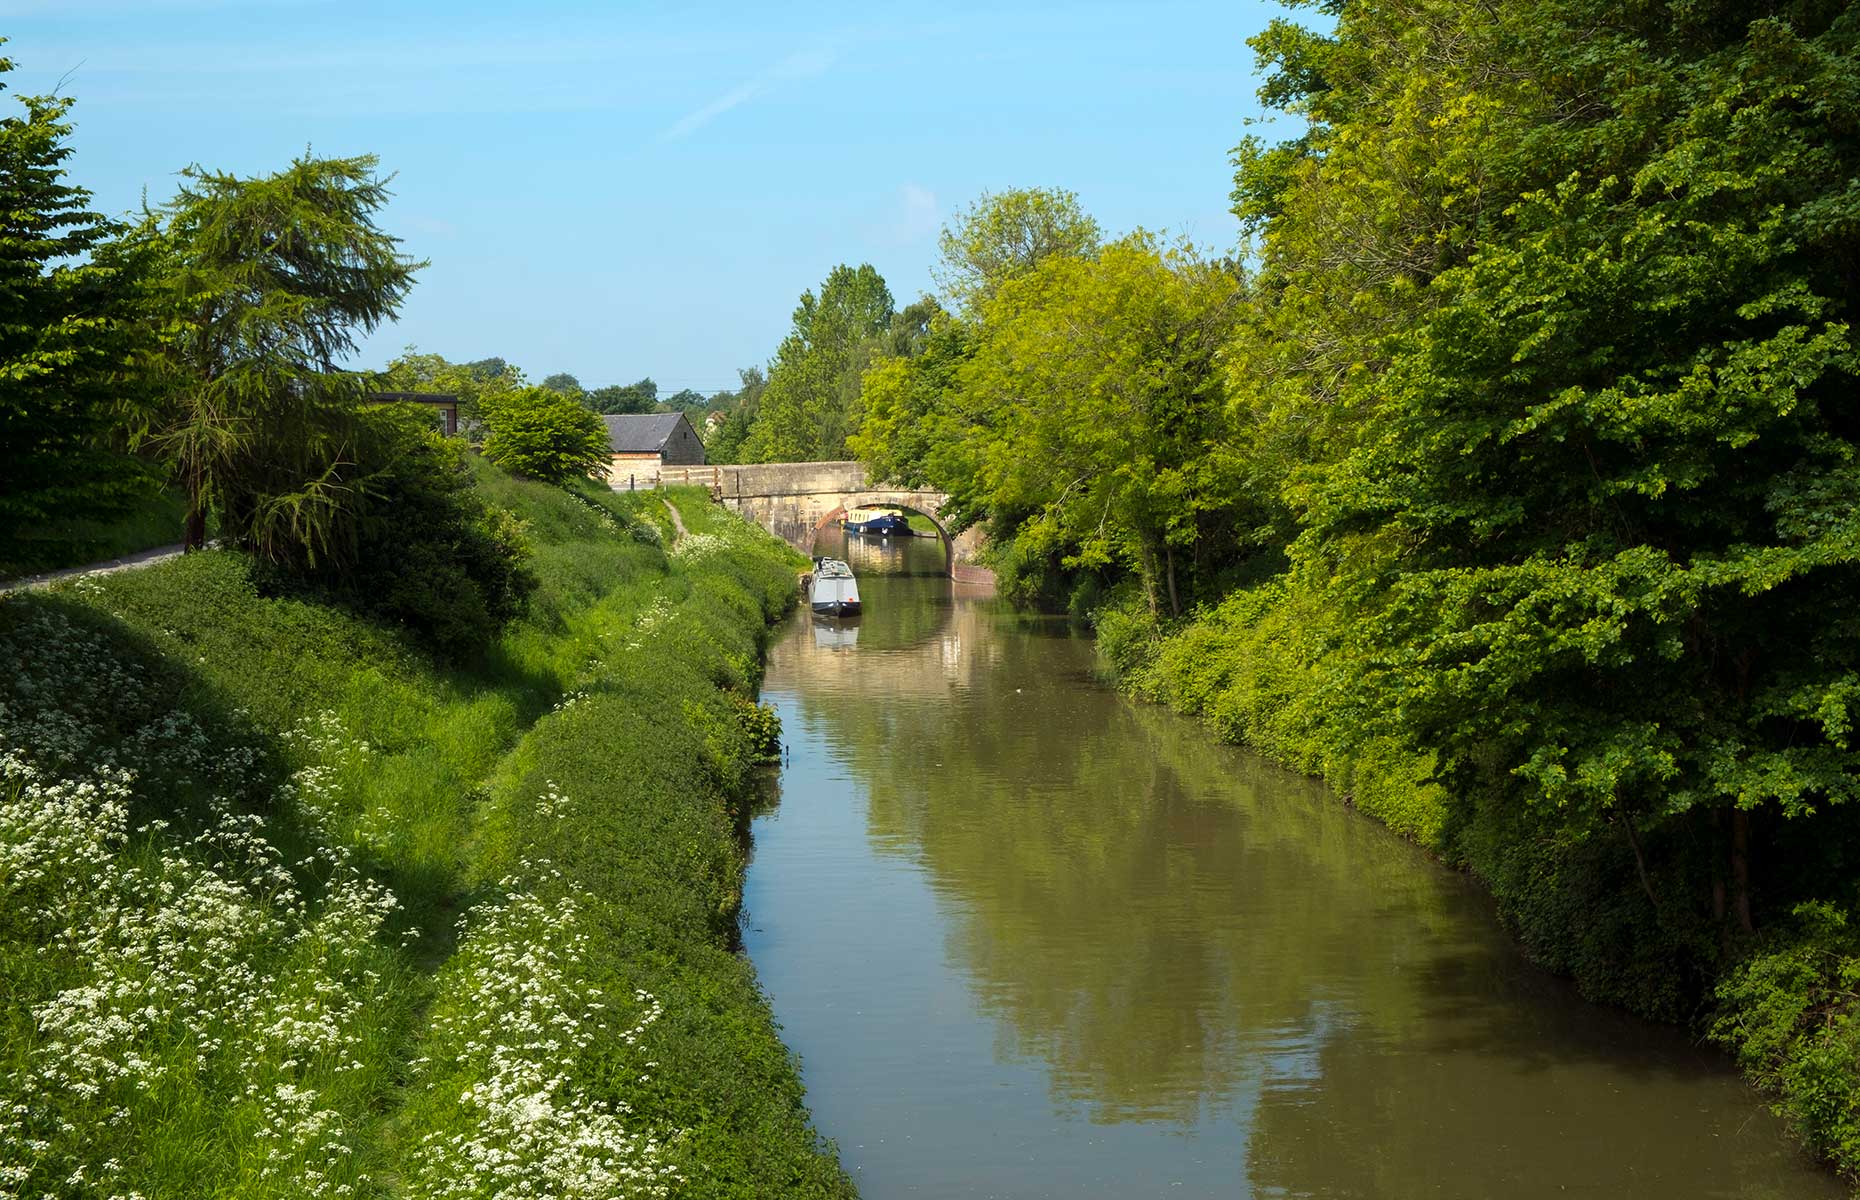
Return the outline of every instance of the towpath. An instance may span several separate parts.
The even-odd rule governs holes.
[[[62,580],[90,574],[101,574],[144,567],[180,555],[184,547],[179,543],[148,549],[113,559],[7,580],[0,580],[0,593],[45,586]]]

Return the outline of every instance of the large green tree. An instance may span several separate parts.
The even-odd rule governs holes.
[[[889,329],[894,315],[892,296],[882,277],[868,263],[857,267],[835,266],[817,294],[805,291],[793,315],[792,331],[783,342],[772,365],[756,418],[741,446],[740,455],[744,462],[834,460],[847,456],[847,437],[856,427],[861,376],[880,350],[879,337]]]
[[[658,386],[649,376],[629,385],[608,385],[598,388],[587,394],[587,401],[596,413],[606,414],[650,413],[654,410],[657,403]]]
[[[262,557],[281,564],[306,563],[344,551],[333,535],[366,492],[355,450],[355,422],[368,377],[342,368],[361,336],[393,315],[423,264],[400,253],[398,240],[376,226],[374,216],[390,195],[373,156],[322,159],[305,156],[276,174],[250,178],[189,167],[177,197],[145,220],[144,242],[160,254],[163,277],[158,303],[168,334],[161,358],[167,403],[144,430],[148,441],[172,466],[189,499],[186,543],[201,546],[209,507],[218,512],[225,534]]]
[[[604,422],[577,399],[548,388],[532,387],[498,395],[484,410],[487,433],[484,443],[484,456],[509,470],[545,482],[564,483],[571,479],[602,475],[610,457],[609,440]]]
[[[1730,897],[1724,919],[1751,925],[1751,817],[1795,818],[1852,799],[1860,787],[1850,735],[1860,688],[1860,638],[1845,615],[1860,605],[1860,432],[1849,403],[1857,380],[1851,338],[1860,141],[1830,134],[1860,117],[1851,18],[1824,4],[1775,5],[1764,17],[1646,3],[1621,9],[1619,25],[1598,32],[1599,8],[1583,3],[1536,3],[1529,12],[1476,13],[1423,6],[1431,27],[1400,6],[1353,6],[1334,42],[1280,36],[1306,105],[1330,119],[1312,143],[1252,159],[1242,182],[1305,237],[1303,191],[1331,194],[1365,170],[1353,151],[1329,152],[1380,137],[1376,171],[1405,197],[1431,194],[1403,177],[1409,163],[1440,169],[1429,201],[1408,211],[1436,214],[1389,286],[1423,291],[1404,328],[1381,342],[1384,365],[1334,387],[1341,411],[1355,415],[1337,462],[1293,490],[1309,528],[1300,545],[1301,567],[1334,598],[1350,629],[1337,699],[1366,724],[1440,753],[1462,794],[1495,789],[1571,828],[1609,828],[1635,852],[1645,893],[1656,910],[1679,899],[1661,896],[1637,840],[1664,825],[1696,828],[1723,867]],[[1480,62],[1513,59],[1527,65],[1491,88]],[[1501,213],[1475,216],[1496,177]],[[1443,119],[1422,121],[1426,97],[1446,103]],[[1340,61],[1371,82],[1345,89]],[[1490,173],[1438,166],[1489,162]]]
[[[1015,189],[983,194],[939,233],[940,263],[934,274],[946,293],[966,310],[984,304],[1003,283],[1053,255],[1076,256],[1090,254],[1098,245],[1102,234],[1097,222],[1082,209],[1075,194],[1063,189]]]
[[[152,495],[152,474],[124,452],[124,409],[143,389],[135,358],[148,346],[148,326],[137,318],[137,260],[109,243],[116,226],[89,209],[90,193],[68,181],[64,164],[70,155],[69,98],[20,97],[20,112],[0,120],[0,336],[0,565],[31,558],[27,545],[50,524],[69,518],[109,518]],[[13,68],[11,60],[0,57],[0,76]]]

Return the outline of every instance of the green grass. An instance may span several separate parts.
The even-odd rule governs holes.
[[[56,1191],[80,1169],[104,1190],[151,1195],[478,1195],[546,1170],[558,1195],[646,1193],[668,1185],[689,1196],[850,1195],[850,1184],[809,1126],[797,1076],[746,961],[731,951],[744,862],[739,827],[755,782],[758,715],[752,700],[767,624],[792,602],[794,555],[692,491],[671,493],[693,535],[667,553],[671,525],[658,496],[538,487],[478,464],[481,485],[528,523],[541,585],[531,613],[475,664],[441,665],[386,629],[338,608],[258,593],[242,558],[218,551],[0,602],[0,749],[14,753],[0,784],[0,968],[6,1078],[26,1116],[0,1122],[0,1162],[26,1164],[0,1190]],[[108,760],[134,770],[113,826],[109,798],[58,799]],[[151,996],[156,1015],[96,1041],[92,1078],[68,1078],[73,1046]],[[469,1146],[502,1152],[506,1177],[460,1166]],[[164,954],[145,928],[118,919],[124,910],[165,914]],[[169,912],[177,895],[201,898],[196,909]]]

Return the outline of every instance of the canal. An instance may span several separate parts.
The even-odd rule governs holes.
[[[743,934],[789,1044],[802,1059],[810,1107],[865,1197],[1458,1197],[1825,1198],[1846,1193],[1789,1145],[1782,1128],[1722,1058],[1677,1033],[1590,1005],[1519,957],[1476,888],[1307,781],[1210,739],[1197,724],[1124,700],[1094,680],[1091,644],[1058,621],[1018,615],[943,578],[936,541],[853,542],[865,616],[839,625],[799,613],[773,648],[763,696],[780,709],[788,750],[776,797],[754,825]]]

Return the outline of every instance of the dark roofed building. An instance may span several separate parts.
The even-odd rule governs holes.
[[[450,436],[458,434],[458,396],[453,394],[425,393],[406,391],[383,391],[368,394],[369,402],[380,403],[398,402],[422,404],[437,414],[438,424],[445,435]]]
[[[610,479],[619,487],[631,476],[656,478],[660,467],[705,465],[706,457],[702,440],[682,412],[660,414],[611,414],[602,417],[607,428],[611,456]]]

